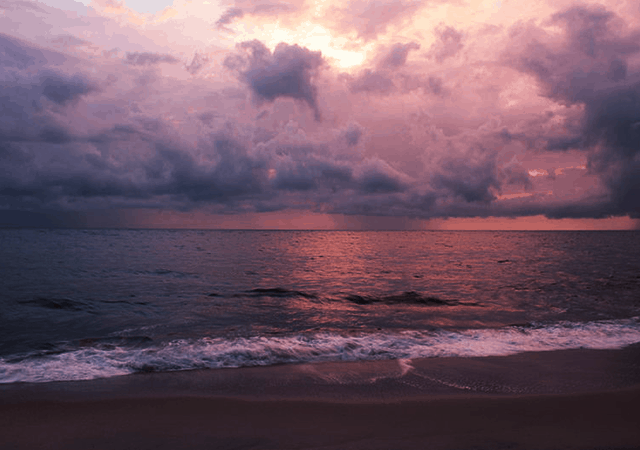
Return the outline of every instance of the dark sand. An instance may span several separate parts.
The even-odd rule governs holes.
[[[640,345],[616,351],[570,351],[535,353],[493,358],[438,358],[413,361],[411,371],[403,362],[344,363],[146,374],[82,382],[0,385],[0,449],[411,449],[585,449],[640,448]]]

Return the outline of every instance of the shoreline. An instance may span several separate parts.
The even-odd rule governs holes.
[[[573,350],[484,358],[436,358],[408,361],[377,361],[361,363],[330,363],[140,374],[86,381],[0,385],[0,447],[10,449],[73,449],[96,448],[177,449],[320,449],[552,449],[640,448],[640,344],[617,350]]]
[[[506,356],[421,358],[410,360],[386,360],[322,362],[214,369],[202,369],[159,372],[145,372],[87,380],[40,382],[35,383],[21,382],[0,384],[0,404],[29,401],[82,401],[120,398],[197,397],[284,400],[306,400],[372,402],[465,395],[525,395],[566,394],[611,391],[640,386],[640,342],[620,349],[610,350],[577,349],[520,353]]]

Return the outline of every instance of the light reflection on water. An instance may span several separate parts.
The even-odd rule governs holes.
[[[0,324],[0,353],[14,351],[16,347],[92,337],[142,335],[161,340],[207,336],[249,336],[311,331],[369,332],[379,330],[411,330],[484,328],[535,322],[580,321],[632,317],[640,311],[640,232],[385,232],[94,230],[0,230],[0,254],[2,305]],[[404,303],[357,304],[347,299],[350,295],[380,299],[406,292],[435,297],[450,303],[441,306]],[[253,289],[283,289],[256,294]]]

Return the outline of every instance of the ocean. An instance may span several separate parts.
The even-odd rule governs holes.
[[[0,242],[0,383],[83,380],[137,373],[339,361],[410,360],[415,358],[484,357],[580,348],[618,349],[640,341],[640,231],[595,232],[319,231],[125,230],[1,229]]]

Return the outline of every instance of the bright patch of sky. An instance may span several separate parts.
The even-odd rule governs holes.
[[[126,6],[140,13],[149,13],[154,14],[173,4],[173,0],[125,0]],[[40,2],[50,6],[76,12],[83,15],[86,15],[86,7],[90,5],[91,0],[81,0],[77,1],[73,0],[39,0]]]
[[[143,13],[151,13],[153,14],[164,9],[169,6],[173,5],[173,0],[126,0],[125,3],[128,7],[138,12]]]

